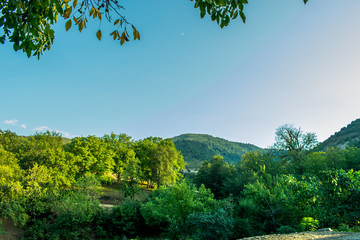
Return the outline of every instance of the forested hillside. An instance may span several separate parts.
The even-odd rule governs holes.
[[[336,147],[345,148],[347,145],[352,146],[360,147],[360,119],[358,119],[353,121],[345,127],[342,128],[342,129],[331,136],[326,140],[319,145],[319,150],[324,150],[327,148],[332,147]]]
[[[183,134],[173,138],[176,149],[180,151],[184,158],[185,162],[187,162],[187,167],[193,168],[200,167],[202,162],[210,159],[216,155],[221,155],[226,162],[231,162],[236,163],[240,161],[242,155],[250,151],[259,150],[260,148],[254,145],[250,144],[241,143],[233,142],[220,138],[209,135],[203,134]]]

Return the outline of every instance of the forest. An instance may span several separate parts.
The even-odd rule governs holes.
[[[161,238],[178,239],[235,239],[272,233],[288,233],[300,231],[313,231],[320,228],[329,227],[342,231],[360,231],[360,148],[350,144],[344,148],[330,147],[320,151],[315,133],[306,133],[292,125],[284,125],[276,129],[274,145],[270,148],[246,152],[237,163],[229,163],[219,154],[203,162],[197,174],[184,173],[186,163],[171,139],[151,137],[136,141],[126,134],[112,134],[101,137],[91,136],[66,139],[56,132],[37,133],[28,137],[20,136],[13,132],[0,130],[0,219],[9,219],[22,229],[22,239],[157,239]],[[111,201],[112,209],[102,208],[105,193],[108,189],[119,193],[119,198]],[[0,224],[0,234],[5,234]]]

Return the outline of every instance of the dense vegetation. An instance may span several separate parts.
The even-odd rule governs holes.
[[[200,134],[184,134],[173,138],[173,141],[177,150],[179,150],[187,163],[187,167],[192,168],[196,168],[200,167],[203,161],[208,160],[212,157],[216,155],[221,155],[226,162],[232,163],[236,163],[240,161],[242,155],[250,151],[261,149],[255,145],[233,142],[220,138],[214,137],[210,135]]]
[[[244,153],[240,162],[228,163],[221,155],[216,155],[203,162],[198,174],[181,177],[180,170],[184,168],[184,160],[170,139],[152,138],[135,141],[125,134],[111,134],[100,138],[93,136],[75,138],[67,143],[56,133],[39,133],[29,137],[21,137],[9,131],[0,131],[0,217],[11,219],[24,230],[23,239],[121,239],[125,237],[152,238],[165,237],[173,239],[234,239],[248,236],[272,233],[285,233],[329,227],[347,231],[360,231],[360,149],[349,145],[345,149],[329,148],[325,152],[315,151],[313,147],[317,144],[316,135],[312,133],[305,133],[291,125],[283,125],[276,130],[276,142],[272,149],[265,151],[261,150]],[[105,186],[116,186],[123,195],[121,202],[110,211],[103,209],[99,201]],[[146,186],[151,187],[145,199],[139,199],[134,195]]]
[[[353,121],[345,127],[344,127],[338,132],[337,132],[331,136],[329,138],[319,145],[319,150],[324,150],[329,147],[337,147],[344,148],[348,145],[353,146],[360,147],[360,119],[358,119]]]

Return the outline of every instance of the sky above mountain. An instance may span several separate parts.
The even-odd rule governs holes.
[[[222,29],[207,17],[200,19],[199,10],[192,7],[194,3],[187,0],[156,0],[152,1],[134,0],[124,2],[126,16],[139,30],[142,39],[122,46],[104,35],[102,41],[97,40],[95,34],[99,25],[97,21],[89,21],[87,29],[80,33],[74,28],[66,33],[63,21],[59,21],[55,28],[55,42],[51,50],[40,58],[28,58],[22,52],[14,52],[10,43],[0,46],[0,103],[0,129],[9,129],[20,134],[29,135],[39,131],[50,130],[62,132],[65,137],[94,135],[101,136],[107,133],[126,133],[136,139],[152,136],[167,138],[186,133],[204,133],[234,141],[251,143],[264,148],[274,143],[275,129],[286,123],[292,123],[306,131],[315,132],[321,142],[359,116],[360,86],[360,0],[310,0],[305,7],[301,0],[264,0],[252,1],[246,6],[247,24],[237,20],[230,23],[229,27]],[[103,26],[103,34],[110,33],[112,28]]]

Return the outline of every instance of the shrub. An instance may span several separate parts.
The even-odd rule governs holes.
[[[293,227],[286,225],[282,225],[284,226],[280,226],[277,230],[277,233],[284,234],[292,233],[296,232],[296,228],[295,230]]]
[[[318,229],[319,225],[319,221],[310,217],[303,217],[300,223],[300,229],[303,231],[316,231]]]
[[[200,212],[193,214],[189,215],[187,220],[187,224],[191,230],[191,238],[195,240],[200,239],[216,240],[219,239],[229,239],[233,235],[233,231],[235,223],[233,216],[234,205],[231,201],[225,200],[219,204],[218,208],[210,212]]]
[[[134,236],[145,226],[145,222],[140,212],[140,208],[141,206],[140,202],[136,201],[127,200],[120,205],[114,207],[112,212],[110,215],[110,219],[112,222],[113,228],[117,234],[114,235],[120,235],[124,234],[128,236]]]

